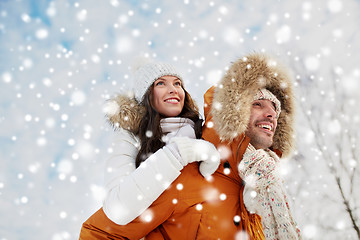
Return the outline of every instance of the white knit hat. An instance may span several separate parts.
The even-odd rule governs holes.
[[[257,100],[266,99],[274,103],[275,107],[276,114],[276,118],[278,118],[280,114],[281,110],[281,104],[280,102],[273,93],[268,90],[264,88],[262,88],[257,91],[253,99],[253,100]]]
[[[145,93],[152,84],[160,77],[168,75],[177,77],[183,82],[182,78],[178,71],[176,70],[174,66],[168,63],[156,62],[152,61],[147,58],[138,58],[133,64],[132,69],[134,80],[134,92],[136,100],[141,101]]]

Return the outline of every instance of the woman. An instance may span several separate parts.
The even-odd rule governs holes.
[[[195,206],[205,200],[198,189],[211,189],[211,183],[205,180],[202,176],[210,176],[217,169],[220,162],[219,154],[213,145],[203,140],[197,139],[201,137],[201,121],[197,108],[192,99],[183,87],[182,78],[171,64],[155,62],[147,62],[135,67],[134,77],[135,81],[135,99],[125,95],[121,95],[110,101],[107,109],[109,120],[115,128],[119,130],[113,147],[114,151],[107,164],[105,178],[107,194],[102,208],[85,222],[81,231],[80,239],[136,239],[146,236],[150,239],[157,239],[161,235],[162,239],[171,238],[185,239],[195,238],[200,222],[200,216]],[[170,222],[170,216],[182,225],[181,229],[170,224],[161,224],[167,221]],[[180,177],[180,171],[187,165]],[[183,187],[185,192],[179,192]]]

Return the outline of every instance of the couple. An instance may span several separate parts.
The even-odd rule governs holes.
[[[204,95],[205,103],[204,109],[205,123],[200,119],[197,107],[183,85],[183,79],[173,66],[165,63],[153,62],[143,63],[134,68],[135,96],[120,95],[109,101],[108,119],[117,131],[117,137],[114,143],[112,156],[107,163],[105,177],[107,194],[102,208],[95,213],[83,224],[80,235],[81,239],[186,239],[301,239],[300,233],[291,214],[281,178],[278,172],[280,158],[289,154],[292,147],[294,104],[291,79],[285,68],[281,66],[268,56],[261,54],[251,54],[234,62],[217,86],[209,89]]]

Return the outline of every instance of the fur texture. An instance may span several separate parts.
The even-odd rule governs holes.
[[[105,111],[107,119],[112,126],[113,126],[114,130],[121,128],[128,130],[133,133],[137,132],[139,128],[140,121],[144,114],[144,107],[140,106],[137,100],[130,94],[120,94],[113,98],[108,100],[105,107]]]
[[[215,123],[215,128],[222,140],[231,141],[238,136],[245,132],[250,118],[251,106],[253,97],[259,88],[265,88],[272,92],[277,97],[281,103],[281,112],[278,121],[278,125],[274,137],[274,141],[273,148],[281,151],[284,156],[290,155],[293,145],[293,141],[294,103],[294,99],[292,87],[292,80],[285,67],[279,65],[279,63],[264,54],[255,53],[234,62],[221,80],[215,91],[213,100],[211,114]]]

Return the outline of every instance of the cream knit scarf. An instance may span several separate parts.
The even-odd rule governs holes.
[[[283,185],[283,181],[279,175],[278,168],[280,160],[276,154],[270,150],[255,149],[250,143],[238,167],[240,177],[246,181],[244,194],[251,194],[252,197],[244,196],[244,201],[245,205],[249,211],[253,211],[261,216],[265,238],[270,240],[287,239],[292,239],[296,240],[301,239],[300,231],[296,225],[290,210],[289,205]],[[249,192],[249,188],[254,190]]]

